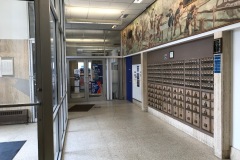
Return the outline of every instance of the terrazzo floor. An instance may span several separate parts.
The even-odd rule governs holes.
[[[152,115],[146,112],[142,112],[140,108],[134,104],[124,101],[104,101],[102,102],[95,102],[96,105],[88,112],[73,112],[69,113],[69,120],[64,150],[63,151],[63,159],[66,160],[219,160],[214,156],[213,149],[198,141]]]

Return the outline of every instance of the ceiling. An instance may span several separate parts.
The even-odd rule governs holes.
[[[67,55],[94,55],[108,55],[109,52],[115,48],[120,48],[120,31],[126,27],[130,23],[150,5],[156,0],[144,0],[140,3],[133,3],[134,0],[65,0],[66,31],[67,45]],[[125,18],[121,18],[124,14]],[[111,28],[114,26],[115,24],[115,28]]]

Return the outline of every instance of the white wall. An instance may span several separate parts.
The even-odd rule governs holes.
[[[0,25],[0,39],[28,39],[29,35],[28,18],[28,12],[27,3],[26,1],[10,0],[0,0],[0,18],[1,16]]]
[[[136,65],[132,65],[132,85],[133,99],[135,99],[141,102],[142,100],[141,82],[141,64],[134,64]],[[139,73],[139,82],[137,82],[137,73]],[[137,67],[139,67],[139,71],[137,71]]]
[[[240,28],[239,28],[233,31],[233,87],[233,109],[232,113],[233,117],[232,118],[233,124],[232,129],[233,135],[232,142],[232,146],[237,149],[240,150],[240,110]]]

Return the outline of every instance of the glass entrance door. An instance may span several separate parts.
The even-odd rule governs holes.
[[[88,101],[93,100],[104,100],[105,90],[106,86],[104,82],[106,81],[105,78],[106,77],[104,71],[104,60],[99,59],[87,59],[81,60],[70,60],[69,63],[69,85],[70,95],[69,93],[70,98],[70,102]]]

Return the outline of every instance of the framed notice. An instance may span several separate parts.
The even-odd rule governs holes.
[[[12,58],[3,58],[2,56],[1,61],[1,68],[2,76],[13,76],[14,74],[14,59]]]

